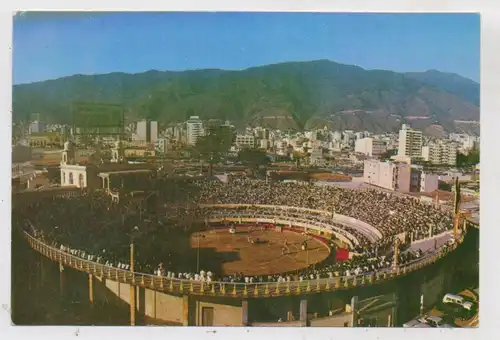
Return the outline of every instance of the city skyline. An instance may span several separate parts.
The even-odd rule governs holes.
[[[153,69],[177,71],[192,69],[216,68],[234,70],[282,62],[327,59],[346,64],[353,64],[368,69],[385,69],[399,72],[422,71],[431,69],[458,74],[479,82],[480,17],[476,14],[368,14],[328,13],[134,13],[32,13],[28,12],[14,17],[13,52],[13,84],[35,82],[78,74],[95,74],[116,72],[139,73]],[[134,26],[126,24],[134,20]]]

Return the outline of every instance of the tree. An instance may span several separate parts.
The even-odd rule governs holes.
[[[383,161],[389,160],[391,157],[397,154],[397,149],[390,149],[392,150],[387,150],[387,151],[380,155],[380,160]]]
[[[255,149],[245,148],[238,153],[238,160],[243,163],[250,166],[254,174],[263,166],[267,166],[271,161],[267,155],[266,151],[259,149]]]
[[[466,155],[459,152],[457,154],[457,167],[468,167],[476,165],[480,162],[480,151],[479,149],[475,149],[473,150],[472,150]]]
[[[51,166],[47,168],[47,177],[50,183],[53,184],[60,184],[61,182],[61,172],[59,169],[59,167],[53,167]]]
[[[213,164],[218,164],[226,154],[231,146],[234,138],[234,135],[231,130],[219,127],[213,127],[208,130],[205,136],[200,137],[197,141],[195,148],[199,154],[200,159],[205,161],[209,163],[209,174],[211,178],[212,172]]]
[[[446,191],[451,192],[452,190],[452,185],[443,181],[438,181],[438,190]]]

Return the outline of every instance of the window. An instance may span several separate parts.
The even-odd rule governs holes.
[[[71,171],[69,174],[69,183],[70,185],[74,184],[73,174]]]
[[[63,174],[62,180],[62,184],[65,184],[66,182],[66,174],[64,171],[63,173],[62,176]]]
[[[84,178],[83,174],[79,174],[79,185],[77,185],[81,188],[85,187],[84,186]]]

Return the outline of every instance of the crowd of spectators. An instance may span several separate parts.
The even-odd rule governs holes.
[[[242,203],[247,204],[280,205],[329,211],[352,217],[369,224],[378,229],[386,237],[396,235],[403,232],[413,233],[416,240],[430,236],[430,231],[434,235],[450,229],[452,224],[452,217],[449,212],[437,209],[433,206],[411,197],[399,196],[373,189],[354,190],[337,186],[320,186],[303,183],[291,183],[277,182],[268,184],[264,181],[244,179],[236,179],[227,184],[216,181],[210,181],[198,182],[199,188],[199,202],[218,204]]]
[[[381,270],[392,266],[394,238],[399,234],[406,233],[407,239],[416,240],[446,231],[452,227],[451,214],[414,199],[398,196],[375,190],[354,190],[333,186],[319,186],[307,184],[278,182],[268,183],[258,180],[236,179],[226,183],[205,180],[166,182],[158,185],[162,207],[154,216],[147,213],[143,206],[132,200],[120,199],[119,203],[113,202],[109,196],[100,192],[69,198],[48,197],[16,206],[13,210],[13,222],[34,236],[61,250],[82,258],[126,270],[130,269],[129,260],[131,242],[135,244],[135,270],[167,277],[209,281],[218,280],[229,282],[275,282],[355,275]],[[173,250],[171,241],[181,234],[191,233],[204,226],[192,224],[193,220],[216,216],[249,214],[257,217],[266,212],[252,207],[242,211],[200,209],[197,204],[227,204],[274,205],[315,209],[346,215],[370,224],[382,233],[383,238],[372,243],[361,233],[353,229],[345,229],[360,242],[353,250],[358,255],[345,262],[326,261],[299,272],[278,275],[247,277],[242,273],[226,276],[202,270],[197,274],[192,260]],[[288,217],[307,219],[321,223],[328,223],[328,217],[313,213],[307,214],[292,209],[287,211]],[[412,261],[423,255],[421,251],[400,251],[399,263],[404,264]]]

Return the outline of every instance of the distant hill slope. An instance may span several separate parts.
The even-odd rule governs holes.
[[[184,121],[191,115],[197,115],[205,119],[211,118],[226,119],[242,124],[257,124],[284,129],[299,129],[328,125],[335,129],[364,129],[375,132],[389,132],[398,130],[402,122],[409,122],[417,128],[456,131],[456,120],[479,120],[479,108],[474,98],[479,98],[479,85],[468,79],[435,71],[408,74],[377,70],[365,70],[359,67],[322,60],[307,62],[291,62],[252,68],[240,71],[204,70],[177,72],[150,71],[137,74],[114,73],[98,75],[78,75],[36,83],[17,85],[13,87],[13,108],[14,120],[26,119],[30,113],[38,112],[51,121],[70,122],[70,103],[76,100],[121,103],[125,108],[128,118],[147,117],[163,122]]]
[[[414,72],[406,73],[406,75],[429,85],[434,86],[448,92],[456,95],[476,105],[480,106],[480,85],[477,83],[467,78],[462,77],[456,74],[442,72],[435,70],[429,70],[425,72]]]

